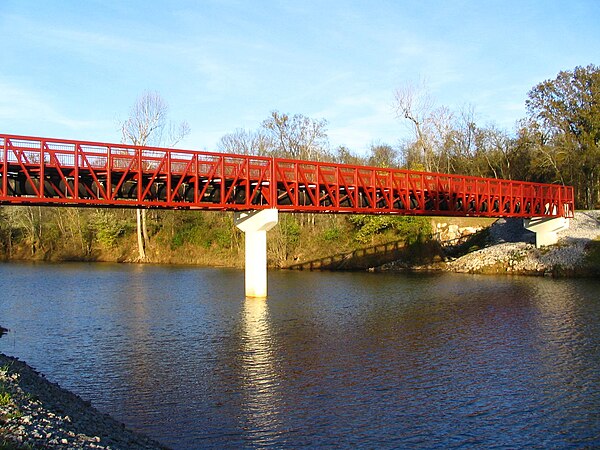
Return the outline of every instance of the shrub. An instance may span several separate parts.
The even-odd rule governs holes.
[[[95,238],[100,245],[106,248],[111,248],[115,247],[119,238],[124,235],[127,229],[128,225],[126,221],[117,219],[110,211],[101,209],[93,214],[91,226],[95,232]]]
[[[340,239],[341,235],[339,228],[336,227],[325,229],[322,236],[323,240],[330,242],[331,241],[336,241]]]
[[[407,240],[409,242],[414,242],[419,240],[423,237],[431,234],[431,226],[430,221],[427,217],[407,216],[381,215],[355,215],[349,217],[349,221],[355,226],[356,230],[355,239],[362,243],[366,243],[376,235],[388,230],[394,230],[398,238]]]

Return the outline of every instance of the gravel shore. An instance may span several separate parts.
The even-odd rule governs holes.
[[[559,241],[557,245],[539,249],[535,248],[535,235],[523,228],[522,219],[502,219],[496,222],[490,229],[490,246],[463,256],[446,264],[447,270],[458,272],[501,272],[541,274],[564,273],[576,272],[582,268],[585,260],[587,247],[591,241],[600,237],[600,211],[575,212],[575,217],[570,220],[569,228],[558,233]]]
[[[0,353],[0,448],[15,449],[125,449],[138,450],[163,449],[167,448],[144,436],[126,429],[124,425],[97,410],[78,396],[49,381],[41,374],[19,360]]]
[[[484,248],[468,253],[456,259],[414,267],[408,267],[401,262],[384,265],[380,270],[439,270],[464,273],[501,273],[543,275],[561,274],[566,275],[584,275],[600,272],[600,267],[586,267],[586,257],[590,242],[600,238],[600,210],[576,212],[574,218],[570,219],[569,228],[558,233],[559,241],[556,245],[538,249],[535,246],[535,234],[524,229],[522,219],[499,219],[490,227],[488,243]]]

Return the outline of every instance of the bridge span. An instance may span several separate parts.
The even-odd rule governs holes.
[[[236,224],[246,232],[246,265],[263,265],[263,260],[250,262],[247,256],[263,252],[263,237],[256,237],[255,232],[264,233],[277,223],[277,211],[294,212],[508,217],[535,218],[532,226],[545,230],[547,221],[574,217],[574,189],[569,186],[405,170],[269,157],[230,154],[27,136],[0,134],[0,204],[62,206],[224,210],[236,211]]]

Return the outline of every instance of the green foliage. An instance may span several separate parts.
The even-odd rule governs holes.
[[[175,250],[185,244],[191,244],[202,245],[204,241],[203,236],[203,230],[205,226],[202,215],[198,214],[191,214],[188,212],[181,212],[181,217],[180,221],[177,225],[171,240],[171,249]]]
[[[275,262],[278,265],[282,265],[296,250],[300,242],[300,238],[303,230],[296,215],[286,214],[279,215],[279,222],[277,226],[272,229],[269,233],[268,251],[270,260]],[[304,231],[307,231],[305,226]]]
[[[6,390],[5,386],[1,383],[0,384],[0,406],[7,406],[11,404],[12,404],[12,397],[11,393]]]
[[[537,138],[533,156],[538,159],[538,165],[546,168],[547,173],[552,174],[556,181],[576,185],[580,204],[591,209],[599,199],[600,189],[600,120],[600,67],[590,65],[586,67],[577,67],[572,71],[561,71],[554,80],[547,80],[537,85],[529,92],[526,104],[530,121],[529,127]]]
[[[220,228],[215,230],[213,242],[220,248],[227,248],[231,247],[232,243],[232,231],[231,227],[224,228]]]
[[[443,107],[434,107],[426,93],[410,86],[397,92],[396,101],[399,114],[409,122],[414,132],[413,139],[406,141],[401,148],[403,165],[408,169],[528,181],[565,184],[575,186],[576,204],[591,209],[600,204],[600,67],[592,65],[568,71],[561,71],[555,79],[543,81],[531,89],[526,102],[528,117],[520,122],[518,127],[512,135],[491,125],[477,126],[473,110],[451,111]]]
[[[176,213],[181,216],[178,223],[174,225],[173,234],[170,243],[171,250],[175,250],[185,245],[200,246],[206,249],[214,247],[225,249],[232,248],[235,238],[235,231],[232,220],[231,213],[219,213],[211,212],[207,213],[195,211],[181,211]]]
[[[4,207],[0,207],[0,242],[6,242],[6,241],[9,237],[11,232],[11,228]]]
[[[407,92],[397,97],[399,116],[411,121],[415,134],[398,149],[385,145],[372,145],[368,154],[361,157],[343,146],[329,152],[326,121],[273,111],[256,132],[239,130],[223,139],[221,150],[270,155],[392,167],[400,163],[409,169],[575,185],[576,204],[590,208],[600,203],[600,67],[590,65],[560,72],[555,79],[542,81],[529,92],[527,102],[528,118],[520,123],[514,135],[494,127],[477,125],[473,111],[452,111],[443,107],[435,107],[417,92]],[[7,257],[49,258],[81,255],[92,259],[98,248],[108,249],[123,246],[125,259],[136,224],[130,210],[106,209],[19,207],[0,207],[0,248]],[[429,219],[425,217],[383,215],[319,217],[309,214],[281,214],[279,225],[269,232],[270,260],[283,261],[343,248],[347,250],[382,239],[414,241],[431,233]],[[148,211],[148,227],[154,258],[167,260],[182,247],[190,246],[213,256],[218,249],[224,261],[238,261],[237,252],[242,249],[240,232],[233,226],[231,213],[191,211],[155,211]],[[138,103],[148,102],[162,118],[165,112],[160,97],[149,92]],[[600,250],[590,246],[590,258],[600,266]],[[484,242],[470,241],[463,251],[482,247]],[[126,128],[134,122],[125,122],[123,126],[124,135],[133,135],[136,130]]]
[[[301,228],[299,223],[295,216],[291,215],[284,215],[279,223],[280,231],[283,236],[285,236],[288,245],[293,247],[297,245],[299,241],[301,232]]]
[[[96,241],[105,248],[110,249],[116,246],[119,238],[123,236],[130,226],[126,221],[118,219],[108,210],[100,209],[93,214],[91,222],[91,226],[95,233]]]
[[[322,235],[323,240],[330,242],[339,240],[341,236],[341,232],[339,228],[335,226],[330,228],[325,229]]]
[[[28,444],[22,444],[11,441],[2,436],[3,432],[3,431],[0,427],[0,450],[31,450],[34,448]]]
[[[397,219],[394,227],[397,233],[411,243],[421,240],[426,237],[430,236],[432,232],[430,219],[428,217],[412,216],[399,216]]]
[[[376,235],[388,230],[393,230],[398,239],[405,239],[410,242],[414,242],[431,233],[431,226],[430,221],[427,217],[387,215],[352,215],[347,219],[353,224],[356,230],[355,238],[358,242],[367,243]]]

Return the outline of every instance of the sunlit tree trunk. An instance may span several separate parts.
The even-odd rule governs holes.
[[[142,232],[143,225],[142,222],[142,213],[143,209],[136,209],[137,229],[138,254],[138,261],[146,261],[145,242],[144,236]]]
[[[158,93],[146,91],[136,101],[131,111],[130,117],[121,124],[121,129],[123,140],[137,146],[156,145],[162,145],[164,137],[169,140],[169,146],[173,146],[190,132],[187,122],[182,122],[178,127],[174,127],[172,123],[167,123],[166,117],[168,108],[166,103]],[[146,223],[146,211],[138,208],[136,212],[138,251],[138,261],[147,261],[146,249],[149,238]]]

